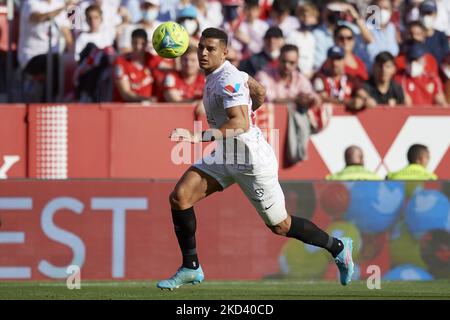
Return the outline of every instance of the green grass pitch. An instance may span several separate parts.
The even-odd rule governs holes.
[[[68,290],[64,281],[58,282],[14,282],[6,281],[0,282],[0,300],[11,299],[67,299],[71,300],[78,299],[90,300],[95,299],[137,299],[164,300],[168,299],[175,300],[231,300],[235,299],[262,300],[315,299],[443,299],[450,300],[450,280],[445,280],[422,282],[381,282],[381,289],[368,290],[365,281],[355,281],[345,288],[338,283],[324,281],[314,282],[275,280],[268,281],[206,281],[196,286],[188,285],[173,291],[162,291],[156,288],[154,281],[118,281],[114,282],[90,281],[81,281],[81,289]]]

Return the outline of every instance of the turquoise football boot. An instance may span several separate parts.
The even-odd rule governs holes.
[[[157,287],[164,290],[164,289],[171,290],[176,289],[185,284],[190,284],[194,285],[199,283],[204,280],[204,274],[200,265],[197,269],[191,269],[183,267],[179,268],[175,275],[174,275],[169,279],[161,281],[157,283]]]
[[[350,283],[354,270],[354,264],[352,256],[353,243],[352,238],[344,237],[340,239],[344,246],[343,250],[335,257],[335,262],[340,272],[340,280],[341,284],[345,286]]]

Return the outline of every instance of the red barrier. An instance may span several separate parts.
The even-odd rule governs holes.
[[[96,105],[75,105],[30,105],[29,110],[29,177],[46,178],[79,178],[98,177],[105,178],[110,176],[110,148],[111,148],[109,111]]]
[[[194,114],[192,106],[186,105],[176,106],[165,104],[145,107],[133,105],[109,104],[100,106],[83,104],[62,106],[31,105],[29,115],[28,176],[43,178],[134,178],[177,179],[189,164],[176,165],[172,162],[171,155],[176,144],[169,141],[168,137],[173,128],[182,127],[193,129]],[[308,148],[308,159],[291,167],[284,167],[284,147],[286,139],[287,119],[287,108],[283,105],[276,105],[271,112],[260,113],[260,125],[272,131],[270,140],[273,146],[279,146],[280,174],[281,179],[323,179],[328,173],[340,170],[344,165],[343,153],[345,148],[352,144],[361,146],[365,154],[366,167],[384,177],[387,172],[401,169],[406,163],[406,151],[412,143],[422,143],[427,145],[431,152],[430,170],[435,171],[441,179],[450,179],[450,109],[440,108],[376,108],[353,115],[344,112],[342,108],[335,108],[335,113],[328,127],[320,133],[312,136]],[[2,140],[9,135],[0,131]],[[190,159],[194,160],[193,150],[191,145]],[[279,136],[278,144],[273,140]],[[5,154],[2,147],[0,151]]]
[[[74,264],[80,266],[82,279],[156,279],[168,276],[179,267],[181,258],[173,229],[167,197],[173,187],[174,183],[161,183],[114,181],[7,181],[0,182],[0,216],[2,220],[0,254],[0,278],[31,279],[66,278],[65,271],[68,265]],[[198,246],[203,267],[207,273],[208,279],[257,279],[278,270],[278,254],[284,240],[272,234],[237,187],[233,186],[226,192],[211,196],[197,207],[198,227]]]
[[[174,166],[171,160],[171,155],[170,151],[174,144],[169,138],[170,132],[177,127],[182,127],[189,128],[193,127],[194,114],[191,106],[169,106],[141,108],[125,108],[112,109],[110,127],[111,133],[110,137],[111,141],[111,166],[110,177],[117,178],[171,178],[175,176],[179,176],[187,169],[188,165],[184,165]]]
[[[15,105],[11,104],[11,105],[2,106],[0,109],[0,179],[5,178],[23,178],[27,176],[27,109],[25,105],[19,104]]]

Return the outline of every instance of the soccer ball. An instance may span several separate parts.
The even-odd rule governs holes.
[[[177,23],[172,21],[168,21],[163,23],[158,26],[154,32],[152,37],[152,41],[153,47],[159,56],[166,58],[175,58],[180,56],[184,54],[188,47],[189,43],[189,35],[184,27]]]

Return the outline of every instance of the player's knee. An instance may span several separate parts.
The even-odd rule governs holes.
[[[289,219],[287,219],[274,226],[268,226],[274,234],[276,234],[282,236],[286,236],[288,233],[290,229],[290,221],[287,220]]]
[[[172,209],[179,210],[183,210],[189,208],[193,205],[189,200],[190,200],[187,193],[182,187],[176,187],[172,192],[169,197],[169,201]]]

